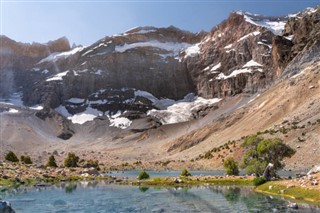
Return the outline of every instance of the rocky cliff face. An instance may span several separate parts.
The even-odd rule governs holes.
[[[38,64],[38,69],[48,71],[45,77],[53,76],[56,74],[65,72],[65,74],[60,80],[47,78],[34,87],[30,88],[30,94],[24,97],[25,102],[30,105],[38,103],[44,103],[53,108],[63,104],[65,100],[72,98],[79,98],[86,99],[91,95],[103,89],[110,91],[113,89],[120,90],[133,89],[147,91],[158,97],[163,97],[175,99],[183,98],[187,93],[195,91],[191,80],[184,63],[180,62],[179,53],[182,49],[190,46],[200,40],[201,35],[197,36],[191,33],[185,32],[173,27],[166,28],[140,27],[131,30],[123,34],[107,37],[86,48],[78,48],[72,52],[68,52],[68,58],[63,55],[52,55],[45,59],[41,60]],[[133,96],[129,97],[125,93],[121,94],[133,99]]]
[[[1,42],[0,53],[1,60],[0,69],[0,96],[7,96],[15,91],[25,83],[29,84],[34,81],[26,82],[38,77],[36,76],[30,76],[27,70],[33,68],[38,61],[54,52],[61,52],[70,50],[70,46],[68,40],[65,38],[61,38],[54,41],[51,41],[46,44],[32,43],[34,44],[28,44],[16,42],[5,36],[0,36],[0,44]]]
[[[292,60],[287,62],[285,67],[283,70],[283,75],[288,76],[296,74],[299,70],[299,67],[304,64],[313,63],[317,58],[319,61],[320,55],[320,7],[316,8],[308,8],[305,10],[296,14],[289,15],[290,18],[286,24],[283,36],[293,42],[289,45],[291,49],[289,56]]]
[[[185,61],[196,85],[198,94],[205,97],[217,97],[232,96],[243,92],[254,93],[263,88],[273,79],[271,53],[272,46],[271,45],[274,34],[280,33],[278,29],[270,27],[265,24],[266,20],[276,26],[284,25],[283,19],[278,20],[268,17],[262,17],[246,13],[236,12],[230,15],[228,19],[213,29],[199,44],[199,54],[192,58],[188,57]]]
[[[2,36],[1,56],[4,62],[1,66],[1,92],[3,96],[19,89],[23,92],[23,100],[26,105],[42,104],[46,111],[53,109],[67,117],[78,115],[110,116],[118,112],[127,118],[132,119],[147,115],[150,110],[165,109],[174,104],[174,100],[183,99],[189,93],[194,93],[205,98],[222,98],[242,93],[255,93],[266,88],[276,80],[287,73],[294,73],[294,67],[302,61],[312,61],[319,56],[319,9],[309,9],[300,13],[283,17],[267,17],[241,12],[234,12],[223,22],[208,33],[201,33],[195,34],[183,31],[174,27],[163,28],[145,27],[137,27],[122,34],[106,37],[87,47],[77,47],[71,50],[68,41],[64,38],[44,45],[38,44],[27,45],[15,42]],[[207,109],[210,104],[205,107],[195,107],[200,115],[199,108]],[[185,98],[184,101],[197,100],[193,98]]]

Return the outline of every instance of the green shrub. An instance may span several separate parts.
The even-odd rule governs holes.
[[[10,151],[6,154],[5,159],[8,161],[15,162],[19,162],[19,160],[17,156],[16,156],[14,152]]]
[[[204,156],[205,159],[211,159],[212,157],[211,151],[207,151]]]
[[[150,178],[149,174],[145,171],[144,170],[140,172],[137,178],[140,180],[146,179]]]
[[[185,169],[181,172],[180,176],[187,177],[187,176],[191,176],[191,173],[186,169]]]
[[[239,175],[239,170],[237,162],[236,163],[232,157],[229,157],[225,160],[223,165],[226,171],[227,175]]]
[[[287,134],[288,133],[288,129],[287,129],[284,127],[283,126],[280,130],[281,133],[283,134]]]
[[[56,161],[54,155],[51,155],[49,158],[47,163],[46,166],[51,167],[57,167]]]
[[[253,181],[254,186],[258,186],[263,184],[267,182],[266,178],[262,177],[256,177]]]
[[[30,157],[31,156],[26,156],[22,155],[20,158],[21,162],[27,164],[32,164],[33,163]]]
[[[89,159],[91,160],[87,160],[86,164],[82,167],[86,168],[90,168],[92,167],[98,169],[96,170],[100,170],[99,163],[99,161],[98,160],[94,160],[96,161]],[[127,162],[126,165],[123,166],[127,166],[129,165]]]
[[[79,157],[74,154],[76,153],[68,153],[68,155],[64,162],[64,165],[67,167],[78,167]]]
[[[272,163],[274,166],[272,170],[272,176],[276,176],[276,171],[284,167],[282,160],[286,157],[290,157],[295,154],[295,150],[289,146],[283,143],[281,139],[277,138],[269,139],[265,139],[262,137],[256,135],[252,135],[246,137],[242,145],[246,150],[241,167],[245,169],[247,174],[251,174],[262,175],[268,163]]]

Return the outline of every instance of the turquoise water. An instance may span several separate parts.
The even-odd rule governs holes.
[[[153,177],[176,177],[180,175],[181,171],[163,171],[159,172],[155,171],[147,171],[150,176]],[[141,171],[115,171],[105,174],[108,175],[119,177],[123,177],[136,178],[140,172]],[[199,176],[200,175],[218,176],[222,176],[225,175],[225,171],[223,170],[213,170],[211,171],[191,171],[189,172],[193,175]],[[294,177],[297,172],[285,171],[279,171],[278,174],[283,177],[291,176]],[[244,175],[244,173],[241,173],[241,175]]]
[[[251,212],[320,212],[316,207],[305,204],[299,204],[300,208],[299,210],[286,209],[288,201],[280,198],[275,198],[257,193],[253,192],[251,187],[232,187],[204,186],[185,188],[164,187],[162,188],[129,186],[114,185],[101,182],[83,182],[76,184],[66,184],[53,186],[45,188],[39,188],[21,189],[2,195],[2,198],[10,202],[14,210],[18,213],[90,213],[117,212],[139,212],[143,213],[152,212],[154,213],[159,212],[226,212],[230,213]]]

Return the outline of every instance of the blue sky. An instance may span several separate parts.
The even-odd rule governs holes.
[[[307,7],[313,7],[320,3],[320,1],[306,0],[274,0],[262,1],[258,0],[254,1],[250,0],[201,0],[203,1],[187,0],[183,1],[177,0],[173,1],[167,0],[150,1],[145,0],[135,1],[130,0],[122,1],[111,1],[97,0],[93,1],[75,0],[55,0],[51,1],[39,0],[1,0],[1,33],[17,41],[26,42],[32,42],[34,41],[43,43],[64,36],[68,38],[71,43],[88,45],[107,35],[111,35],[123,32],[135,26],[149,26],[166,27],[171,25],[194,32],[202,30],[208,31],[223,20],[227,18],[230,12],[234,10],[241,10],[266,15],[283,15],[301,10]]]

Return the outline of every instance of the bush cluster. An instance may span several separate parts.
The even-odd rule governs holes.
[[[184,171],[183,169],[180,175],[180,176],[185,177],[191,176],[191,173],[186,169],[184,169]]]
[[[68,153],[68,155],[64,162],[64,165],[67,167],[78,167],[79,157],[74,153],[70,152],[72,153]]]
[[[143,171],[140,172],[137,178],[140,180],[146,179],[150,178],[150,176],[147,172],[143,170]]]
[[[16,156],[14,152],[10,151],[6,154],[5,159],[5,160],[13,162],[19,162],[19,160],[17,156]]]
[[[22,155],[20,158],[21,162],[27,164],[32,164],[33,163],[30,156],[26,156]]]

